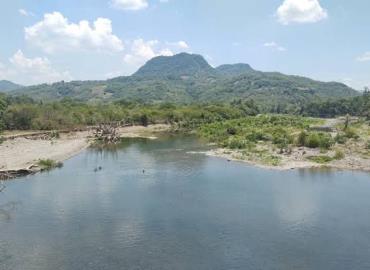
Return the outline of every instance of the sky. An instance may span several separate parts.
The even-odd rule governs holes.
[[[365,0],[209,0],[13,0],[0,2],[0,78],[27,85],[60,81],[105,79],[123,75],[130,75],[148,60],[159,55],[171,55],[181,52],[201,54],[213,66],[229,63],[247,63],[257,70],[282,72],[288,74],[305,76],[324,81],[339,81],[360,90],[370,85],[370,21],[369,17],[370,1]]]

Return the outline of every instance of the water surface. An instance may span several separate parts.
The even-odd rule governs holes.
[[[370,269],[370,174],[360,172],[295,170],[283,172],[262,169],[199,154],[188,153],[203,150],[200,142],[193,138],[173,137],[154,141],[138,139],[125,141],[118,147],[104,150],[90,149],[66,162],[63,168],[48,173],[38,174],[6,183],[7,187],[0,195],[0,270],[25,269],[29,270],[62,269],[213,269]]]

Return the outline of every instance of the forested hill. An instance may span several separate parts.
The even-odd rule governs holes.
[[[174,56],[162,56],[151,59],[132,76],[124,76],[104,81],[89,81],[61,82],[50,85],[46,84],[28,87],[13,91],[14,95],[25,94],[35,99],[50,100],[57,100],[68,98],[91,102],[98,101],[112,101],[122,99],[139,101],[150,103],[161,103],[165,102],[182,103],[205,102],[226,102],[241,99],[252,99],[266,107],[283,107],[300,105],[320,99],[333,99],[357,96],[358,92],[341,83],[331,82],[321,82],[302,77],[285,75],[280,73],[276,73],[256,71],[246,64],[224,65],[217,68],[211,67],[201,55],[182,53]]]
[[[21,88],[23,86],[14,83],[10,81],[4,80],[0,80],[0,92],[7,92],[17,89]]]

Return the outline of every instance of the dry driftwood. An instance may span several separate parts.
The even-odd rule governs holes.
[[[116,143],[119,141],[120,137],[118,133],[118,124],[106,123],[108,124],[101,124],[95,129],[94,136],[96,140],[101,141],[105,143]]]

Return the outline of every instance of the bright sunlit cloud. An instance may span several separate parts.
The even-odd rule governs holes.
[[[318,0],[285,0],[282,4],[277,10],[276,14],[279,22],[285,25],[292,23],[314,23],[322,20],[327,18],[328,14],[326,10],[322,8]]]
[[[149,5],[147,1],[148,0],[112,0],[111,3],[112,7],[123,10],[139,10],[147,8]]]
[[[117,36],[112,33],[112,24],[110,19],[104,18],[99,18],[94,21],[92,25],[87,21],[83,20],[78,23],[69,22],[68,18],[64,17],[60,12],[54,12],[45,14],[43,20],[29,27],[25,27],[25,37],[26,41],[33,45],[38,47],[48,53],[53,53],[58,51],[79,50],[91,50],[105,52],[118,52],[124,49],[123,43]]]
[[[51,63],[48,58],[44,57],[38,57],[32,58],[26,57],[22,51],[18,50],[14,55],[9,58],[9,64],[0,64],[0,78],[12,80],[24,84],[31,84],[50,83],[63,80],[69,81],[73,78],[68,71],[59,71],[53,67]]]

